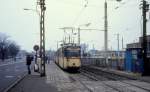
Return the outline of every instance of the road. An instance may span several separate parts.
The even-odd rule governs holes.
[[[4,88],[5,89],[13,83],[19,78],[22,76],[23,76],[23,74],[27,73],[27,69],[25,63],[25,59],[18,59],[17,61],[12,63],[11,61],[11,63],[3,64],[0,65],[0,92],[3,92]]]

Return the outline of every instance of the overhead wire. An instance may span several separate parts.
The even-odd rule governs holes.
[[[59,3],[68,4],[68,5],[79,6],[84,6],[78,3],[73,3],[63,0],[59,0],[59,1]],[[58,0],[55,0],[57,1],[58,1]]]
[[[114,8],[115,10],[119,9],[127,4],[133,0],[127,0],[123,2],[118,6]],[[136,4],[133,6],[134,5],[130,6],[131,7],[136,7],[138,5]],[[108,14],[111,15],[115,12],[111,12],[111,13]],[[133,27],[129,29],[135,28]],[[129,4],[128,7],[129,8]],[[136,25],[135,24],[135,26],[136,26]]]
[[[114,10],[116,11],[118,9],[122,7],[128,3],[132,1],[133,0],[127,0],[121,3],[120,4],[120,5],[115,7]],[[113,14],[115,12],[113,11],[112,11],[108,13],[108,16]],[[101,17],[99,21],[101,23],[100,21],[104,20],[104,17]],[[89,5],[88,6],[89,8]],[[133,8],[133,5],[132,6]]]
[[[85,0],[86,3],[83,8],[83,6],[79,13],[77,15],[73,22],[72,25],[74,25],[79,19],[87,7],[92,7],[88,4],[88,0]],[[119,6],[117,6],[114,8],[116,10],[116,9],[119,9],[128,3],[131,2],[132,0],[127,0],[121,3],[120,4]],[[109,12],[109,15],[112,15],[112,13],[114,13],[114,12]],[[100,22],[101,20],[104,20],[104,17],[101,17]],[[77,5],[77,4],[73,4],[73,5]],[[71,4],[70,2],[69,4]],[[132,5],[132,7],[134,6]],[[93,8],[94,6],[92,6]],[[65,4],[66,4],[66,3]],[[88,5],[87,4],[88,4]],[[79,5],[78,6],[79,6]],[[96,6],[97,7],[97,6]]]
[[[86,7],[83,7],[77,15],[72,24],[73,25],[76,23],[84,11]]]
[[[78,14],[77,15],[72,24],[72,25],[76,25],[75,24],[78,20],[88,5],[88,0],[84,0],[86,1],[86,5],[85,3],[84,7],[82,7],[82,8]]]

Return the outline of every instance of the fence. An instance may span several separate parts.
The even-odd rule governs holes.
[[[93,65],[91,66],[96,66],[106,68],[106,67],[109,68],[115,69],[124,70],[124,59],[119,59],[119,62],[117,58],[115,59],[110,58],[108,59],[108,63],[106,63],[106,59],[104,58],[100,58],[88,57],[84,57],[82,58],[81,59],[81,64],[85,66],[85,65],[88,66]]]

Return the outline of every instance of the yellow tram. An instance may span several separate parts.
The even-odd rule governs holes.
[[[55,61],[58,66],[65,70],[69,70],[78,71],[78,70],[81,66],[81,60],[80,55],[81,57],[80,52],[80,46],[78,46],[75,44],[64,44],[66,45],[62,45],[62,47],[57,50],[56,55],[56,60]]]

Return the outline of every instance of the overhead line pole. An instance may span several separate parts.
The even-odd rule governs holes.
[[[108,14],[107,7],[108,9],[107,4],[107,0],[105,0],[104,5],[104,44],[105,52],[106,64],[108,64]],[[119,2],[122,0],[115,0]]]
[[[108,52],[107,53],[108,49],[108,26],[107,13],[107,1],[105,0],[104,7],[104,19],[105,17],[104,24],[104,44],[105,52],[106,64],[108,64],[108,54],[107,56]]]
[[[143,22],[143,33],[142,46],[142,53],[144,64],[144,70],[142,75],[150,75],[150,69],[149,71],[150,67],[149,69],[150,65],[149,66],[150,63],[147,58],[147,34],[146,29],[147,25],[146,27],[147,20],[146,17],[146,13],[149,9],[149,3],[148,5],[146,0],[142,0],[142,6],[143,4],[142,8]]]
[[[80,28],[78,28],[78,43],[80,47]]]
[[[122,39],[122,50],[124,50],[124,45],[123,36]]]
[[[41,65],[40,73],[41,77],[46,75],[45,70],[45,22],[44,24],[45,20],[45,11],[46,9],[45,4],[45,0],[40,0],[40,1],[39,3],[41,12],[40,15],[41,13],[40,18],[40,51]]]
[[[120,55],[119,56],[120,52],[119,53],[120,49],[120,45],[119,40],[120,42],[119,37],[119,32],[117,35],[118,46],[118,50],[117,55],[118,53],[117,58],[118,56],[117,65],[117,69],[119,69],[119,67]]]

